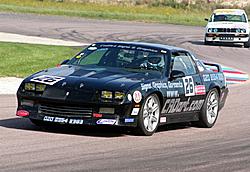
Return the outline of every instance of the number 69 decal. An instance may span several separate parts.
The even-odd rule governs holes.
[[[195,95],[194,82],[192,77],[190,76],[186,76],[188,77],[183,77],[184,88],[185,92],[185,96],[194,96]]]

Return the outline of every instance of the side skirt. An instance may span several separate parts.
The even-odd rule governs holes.
[[[179,123],[184,122],[198,121],[199,119],[199,113],[197,112],[193,112],[195,113],[184,113],[168,114],[162,114],[161,118],[162,117],[166,117],[166,123],[160,123],[160,125],[167,124]]]

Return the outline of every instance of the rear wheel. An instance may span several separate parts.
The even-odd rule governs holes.
[[[198,121],[199,126],[207,128],[209,128],[213,127],[216,121],[218,116],[219,106],[219,95],[217,89],[212,89],[208,94],[204,104],[201,111],[199,122]]]
[[[154,133],[157,129],[159,124],[160,114],[160,102],[158,96],[155,94],[153,94],[148,96],[143,104],[143,105],[140,112],[138,122],[137,132],[142,135],[150,136],[154,134]]]

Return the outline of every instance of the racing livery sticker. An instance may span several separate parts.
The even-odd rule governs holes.
[[[116,120],[114,119],[100,119],[95,123],[97,124],[101,124],[110,125],[114,125],[116,122]]]
[[[170,89],[179,88],[183,88],[183,83],[181,81],[173,82],[164,82],[160,81],[162,82],[157,82],[145,83],[141,83],[141,90],[143,91],[147,91],[151,89]]]
[[[142,98],[141,92],[139,91],[135,91],[133,94],[133,98],[135,102],[136,103],[137,103],[141,102]]]
[[[204,74],[203,76],[203,80],[204,82],[208,82],[211,81],[210,76],[209,74]]]
[[[69,122],[69,124],[83,124],[83,120],[81,119],[70,119]]]
[[[168,98],[179,97],[179,92],[177,91],[167,91],[167,96]]]
[[[54,117],[48,116],[44,116],[43,121],[50,122],[60,123],[64,123],[67,124],[65,123],[74,124],[83,124],[83,120],[81,119],[72,119],[60,117]]]
[[[187,99],[189,100],[183,101],[182,102],[180,98],[176,98],[178,99],[167,99],[163,108],[162,113],[173,113],[182,112],[197,111],[201,109],[203,105],[204,101],[205,100],[193,100],[190,104],[190,98]]]
[[[185,92],[185,96],[193,96],[195,95],[194,84],[193,77],[191,76],[185,76],[187,77],[183,77],[184,88]]]
[[[125,123],[133,123],[134,122],[134,118],[125,118]]]
[[[161,117],[160,119],[160,123],[166,123],[167,122],[167,118],[165,117]]]
[[[206,93],[205,85],[198,85],[196,86],[195,87],[195,94],[198,95],[205,95]]]
[[[37,77],[36,77],[30,80],[31,81],[35,82],[49,85],[53,85],[58,82],[66,78],[62,77],[56,76],[42,75]]]
[[[216,81],[217,80],[224,81],[225,79],[224,75],[221,73],[216,73],[214,74],[204,74],[203,77],[203,81],[205,82]]]
[[[131,113],[132,116],[134,116],[138,115],[140,108],[133,108],[132,112]]]

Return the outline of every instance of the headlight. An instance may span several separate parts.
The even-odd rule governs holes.
[[[35,91],[36,88],[34,83],[25,83],[24,88],[26,91]]]
[[[238,33],[242,32],[242,29],[236,29],[237,34]]]
[[[47,85],[40,84],[36,84],[36,91],[41,92],[43,92],[45,90],[46,86]]]
[[[119,99],[120,100],[124,99],[125,95],[123,92],[115,92],[115,99]]]
[[[241,29],[241,33],[246,33],[246,29]]]
[[[112,92],[110,91],[102,91],[101,94],[101,98],[108,99],[112,99],[113,95],[112,97]]]
[[[215,28],[214,27],[213,32],[218,32],[218,30],[219,29]]]
[[[212,32],[212,28],[208,28],[208,32]]]

